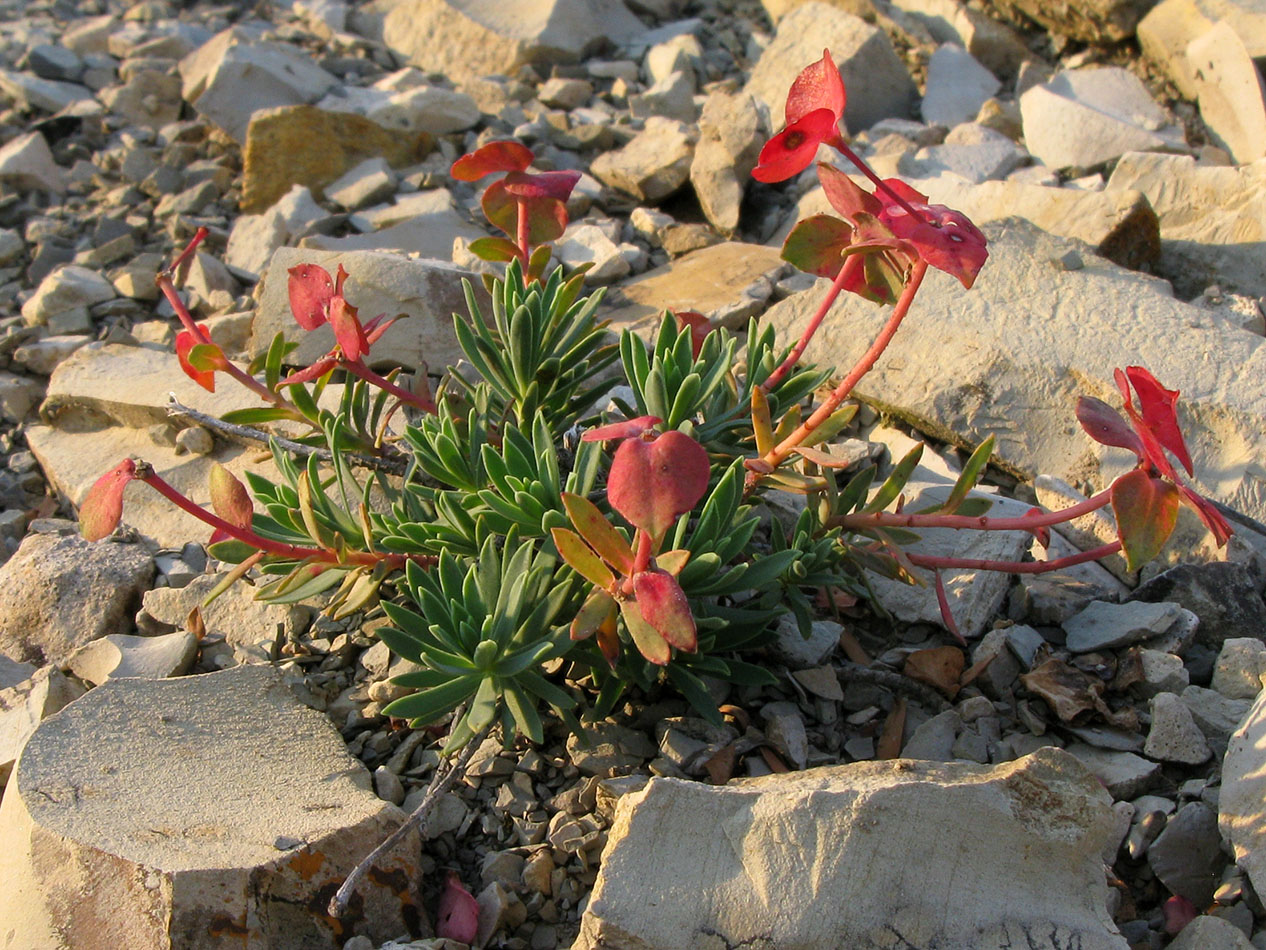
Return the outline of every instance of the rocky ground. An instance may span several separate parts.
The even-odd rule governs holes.
[[[953,0],[530,0],[493,7],[455,0],[210,3],[0,0],[0,536],[0,843],[0,939],[5,947],[424,947],[446,867],[478,895],[482,947],[820,947],[1266,948],[1262,674],[1266,672],[1266,397],[1263,392],[1266,273],[1266,18],[1250,0],[989,0],[964,6]],[[180,374],[171,350],[174,322],[153,275],[200,225],[211,230],[183,289],[224,350],[246,360],[292,324],[280,275],[297,261],[343,262],[362,312],[408,313],[382,344],[396,365],[437,374],[458,358],[448,314],[463,307],[457,277],[483,268],[466,247],[485,232],[474,189],[447,176],[453,159],[481,143],[514,136],[536,151],[539,167],[582,170],[558,256],[608,288],[603,311],[615,326],[647,327],[664,308],[691,308],[738,329],[755,315],[794,335],[820,299],[776,250],[795,219],[827,209],[812,173],[774,188],[748,178],[793,76],[828,46],[843,72],[854,144],[876,167],[969,214],[990,236],[991,259],[971,293],[938,274],[864,391],[869,404],[846,439],[858,459],[902,457],[914,428],[936,440],[911,488],[942,493],[972,444],[996,435],[1000,466],[986,485],[1000,511],[1066,507],[1115,471],[1071,423],[1078,394],[1113,399],[1112,368],[1141,362],[1183,394],[1183,421],[1204,488],[1240,513],[1231,546],[1214,551],[1193,522],[1140,577],[1112,560],[1051,575],[952,575],[946,587],[969,649],[952,645],[930,589],[874,581],[880,613],[841,604],[804,641],[789,624],[765,658],[781,685],[727,694],[724,729],[696,720],[672,694],[644,697],[580,742],[558,730],[542,748],[483,743],[458,787],[390,857],[343,924],[323,917],[324,904],[359,856],[419,800],[438,763],[436,738],[380,716],[401,667],[375,635],[381,615],[332,623],[313,605],[263,606],[241,585],[193,615],[217,577],[197,524],[136,485],[124,532],[89,546],[67,520],[95,477],[132,453],[200,501],[213,460],[239,472],[268,466],[257,451],[168,416],[168,395],[210,414],[252,403],[224,383],[213,397]],[[808,356],[846,366],[868,344],[878,311],[855,299],[841,302]],[[970,541],[929,530],[920,549],[971,557],[1048,556],[1017,532]],[[1092,516],[1053,537],[1050,557],[1101,544],[1113,525]],[[329,344],[314,333],[295,358],[315,357]]]

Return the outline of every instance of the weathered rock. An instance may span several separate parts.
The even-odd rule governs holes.
[[[1027,90],[1020,98],[1026,146],[1033,155],[1052,168],[1089,168],[1132,151],[1185,150],[1182,132],[1160,106],[1156,105],[1139,79],[1121,67],[1099,67],[1065,71],[1047,83]]]
[[[1255,950],[1255,946],[1235,924],[1214,916],[1202,915],[1193,919],[1168,946],[1168,950]]]
[[[657,81],[642,92],[629,98],[629,111],[636,118],[659,116],[693,124],[699,115],[694,101],[695,85],[694,74],[680,71]]]
[[[1081,761],[1084,766],[1090,770],[1116,800],[1132,799],[1152,787],[1161,776],[1160,765],[1131,752],[1107,750],[1082,743],[1076,743],[1069,746],[1067,751]]]
[[[249,213],[267,210],[296,184],[305,186],[320,198],[325,187],[367,158],[382,157],[395,168],[417,163],[430,152],[434,144],[434,136],[422,131],[409,132],[388,127],[349,111],[332,111],[309,105],[290,105],[258,111],[252,116],[245,137],[241,210]]]
[[[605,297],[600,312],[604,319],[611,320],[614,329],[631,328],[645,335],[657,333],[664,310],[697,310],[716,323],[728,322],[734,326],[745,326],[747,318],[762,311],[783,265],[777,249],[728,241],[692,252],[619,286]]]
[[[607,40],[618,44],[644,32],[645,28],[620,0],[523,0],[511,6],[491,5],[474,0],[396,0],[389,5],[381,26],[380,39],[400,57],[428,72],[441,73],[456,83],[497,73],[513,75],[520,66],[577,61]]]
[[[356,210],[391,197],[395,192],[398,182],[397,177],[383,158],[376,157],[364,160],[330,183],[328,189],[328,198],[345,209]]]
[[[1083,42],[1102,45],[1114,43],[1130,38],[1139,22],[1151,7],[1151,0],[1063,0],[1053,3],[1042,0],[988,0],[986,6],[1005,18],[1021,24],[1033,21],[1050,30]]]
[[[907,182],[934,202],[959,210],[979,226],[1011,217],[1020,217],[1052,235],[1080,240],[1094,247],[1099,255],[1124,267],[1139,270],[1156,261],[1161,255],[1160,225],[1147,197],[1135,190],[1088,191],[1028,184],[1015,181],[984,181],[974,185],[950,174],[932,178],[907,177]],[[795,222],[813,214],[833,212],[821,188],[817,186],[800,199],[795,213],[770,241],[781,244]]]
[[[1216,691],[1229,698],[1254,700],[1263,687],[1262,676],[1266,671],[1266,645],[1260,637],[1228,638],[1223,642],[1214,669],[1211,686]]]
[[[253,646],[264,640],[275,641],[287,618],[288,606],[256,601],[253,587],[236,582],[208,604],[203,605],[211,591],[225,579],[223,575],[211,574],[197,577],[183,588],[157,588],[144,594],[142,611],[137,621],[147,627],[186,629],[191,612],[197,608],[208,636],[223,636],[230,645],[244,647]]]
[[[1177,410],[1198,474],[1210,494],[1255,517],[1266,517],[1266,486],[1249,462],[1266,450],[1266,397],[1250,382],[1255,365],[1266,360],[1263,337],[1219,325],[1192,326],[1201,311],[1173,299],[1165,283],[1121,269],[1091,254],[1086,246],[1052,237],[1017,219],[984,226],[992,256],[969,293],[947,275],[930,270],[917,303],[917,331],[900,333],[858,389],[864,399],[909,421],[919,430],[970,447],[992,434],[998,437],[994,460],[1028,476],[1038,471],[1098,481],[1132,463],[1124,451],[1097,449],[1075,424],[1075,403],[1082,394],[1118,401],[1111,372],[1122,365],[1146,365],[1166,386],[1183,391]],[[806,358],[842,367],[852,365],[875,338],[887,311],[851,296],[838,302],[807,350]],[[821,288],[792,296],[769,309],[764,318],[775,323],[782,341],[795,340],[821,299]],[[1050,263],[1078,247],[1085,267],[1074,271],[1059,270]],[[1002,405],[1025,406],[1022,424],[997,409]],[[931,367],[943,384],[929,382]]]
[[[1189,684],[1179,695],[1188,706],[1194,719],[1210,742],[1217,748],[1225,745],[1236,728],[1248,713],[1252,705],[1249,701],[1228,698],[1213,690]]]
[[[1179,809],[1169,820],[1164,829],[1147,850],[1148,862],[1158,879],[1173,893],[1186,898],[1199,906],[1206,906],[1210,903],[1226,858],[1221,849],[1217,813],[1203,802],[1190,802]]]
[[[282,198],[264,212],[254,215],[244,215],[237,218],[230,233],[224,261],[234,273],[248,280],[257,281],[266,269],[273,254],[277,249],[319,231],[331,221],[331,216],[315,202],[309,189],[301,185],[294,185]]]
[[[1163,601],[1175,602],[1195,614],[1200,620],[1197,636],[1199,642],[1219,649],[1226,639],[1261,635],[1266,629],[1266,603],[1262,597],[1260,584],[1255,574],[1244,564],[1212,563],[1199,565],[1179,565],[1160,574],[1141,585],[1131,594],[1131,599],[1153,603]]]
[[[1190,156],[1131,153],[1119,160],[1105,188],[1109,192],[1123,189],[1136,190],[1146,195],[1158,217],[1162,243],[1159,271],[1170,277],[1180,292],[1192,297],[1210,284],[1256,296],[1266,296],[1266,158],[1238,167],[1199,165]]]
[[[631,266],[619,246],[612,240],[600,226],[581,223],[571,225],[555,244],[554,257],[569,269],[587,264],[592,268],[585,273],[586,281],[594,283],[607,283],[628,275]]]
[[[788,616],[781,619],[775,628],[775,638],[769,648],[776,658],[792,670],[801,670],[818,666],[826,661],[836,649],[844,629],[839,623],[827,620],[814,621],[808,639],[802,635],[794,619]]]
[[[1193,765],[1197,765],[1210,758],[1211,752],[1204,736],[1195,722],[1189,709],[1175,693],[1161,692],[1153,698],[1151,705],[1152,721],[1144,748],[1145,755],[1156,760]]]
[[[42,132],[34,131],[9,140],[0,150],[0,181],[20,190],[42,190],[60,194],[66,190],[67,183],[64,171],[56,163]]]
[[[999,80],[959,45],[948,43],[939,46],[928,61],[927,89],[921,104],[921,114],[926,123],[944,125],[951,128],[975,118],[984,102],[996,94],[1002,86]]]
[[[799,6],[779,21],[775,38],[762,53],[752,72],[744,91],[769,110],[770,124],[776,128],[782,128],[787,93],[793,80],[805,67],[821,58],[823,48],[829,48],[848,91],[844,120],[848,130],[854,133],[870,127],[883,118],[907,116],[918,93],[886,34],[880,29],[835,7],[815,0]]]
[[[1003,134],[976,123],[967,122],[955,127],[946,138],[943,144],[921,148],[912,155],[902,155],[898,162],[898,169],[903,178],[931,178],[948,173],[975,184],[989,180],[1002,179],[1016,169],[1028,157],[1023,150]]]
[[[258,110],[287,105],[309,104],[320,98],[336,83],[337,79],[291,46],[260,41],[238,26],[223,31],[180,61],[182,96],[202,115],[223,129],[239,142],[245,142],[251,117]]]
[[[125,118],[131,124],[157,130],[179,118],[181,109],[181,82],[179,76],[152,69],[142,69],[131,74],[125,83],[105,88],[98,95],[102,102],[111,113]]]
[[[632,195],[640,200],[653,204],[659,202],[679,189],[689,178],[697,132],[685,123],[671,119],[656,116],[648,119],[643,130],[620,149],[602,153],[591,164],[590,173],[604,184]]]
[[[301,344],[290,357],[294,362],[305,364],[319,358],[335,344],[332,331],[327,325],[308,333],[296,324],[290,310],[286,275],[288,268],[301,263],[321,264],[331,270],[340,262],[349,273],[346,285],[347,298],[367,318],[381,313],[406,315],[388,330],[371,355],[411,369],[426,365],[437,374],[462,356],[453,335],[451,319],[454,312],[465,314],[466,306],[461,284],[462,278],[473,279],[480,304],[487,300],[481,284],[470,272],[435,260],[412,260],[393,254],[370,251],[335,252],[281,248],[274,255],[258,302],[251,344],[251,355],[265,352],[277,331]]]
[[[699,123],[699,137],[690,166],[690,180],[706,217],[724,235],[732,235],[738,227],[740,206],[746,183],[763,143],[760,120],[752,99],[746,94],[717,91],[710,94],[704,105]]]
[[[1124,646],[1161,635],[1181,619],[1181,608],[1174,603],[1158,602],[1144,605],[1136,602],[1117,604],[1096,601],[1087,606],[1084,610],[1064,622],[1068,649],[1076,654]]]
[[[25,72],[16,72],[0,69],[0,91],[26,109],[55,113],[83,103],[99,112],[101,107],[93,101],[92,91],[79,84],[44,79]]]
[[[46,666],[14,685],[0,689],[0,789],[8,782],[12,768],[28,739],[43,720],[83,694],[84,688],[69,679],[55,666]]]
[[[956,0],[897,0],[894,5],[922,25],[936,42],[955,44],[963,48],[994,75],[1006,79],[1014,79],[1024,61],[1033,59],[1033,54],[1015,30],[978,10],[960,5]]]
[[[33,295],[22,307],[22,317],[28,326],[40,326],[71,312],[82,312],[86,319],[88,307],[114,298],[115,292],[110,282],[93,270],[75,265],[70,265],[56,269],[43,279]]]
[[[372,794],[369,776],[324,716],[300,704],[273,668],[244,667],[223,672],[171,680],[118,680],[100,687],[44,724],[29,741],[4,800],[0,862],[7,885],[0,901],[9,947],[126,946],[135,950],[209,945],[227,931],[244,944],[338,948],[342,932],[320,911],[358,859],[401,822],[402,812]],[[412,832],[372,870],[358,890],[364,902],[358,927],[378,942],[418,926],[418,836]]]
[[[47,376],[77,349],[91,342],[92,338],[85,335],[49,336],[23,345],[14,350],[14,360],[29,370]]]
[[[84,645],[71,654],[65,662],[68,669],[85,682],[96,685],[126,677],[154,679],[183,675],[191,667],[198,653],[198,639],[191,632],[179,631],[171,634],[152,637],[112,634]]]
[[[132,616],[155,571],[152,558],[139,544],[89,543],[76,534],[28,534],[13,557],[0,568],[0,651],[15,660],[39,663],[62,662],[76,647],[110,633],[128,630]]]
[[[1251,58],[1259,60],[1266,56],[1266,10],[1251,0],[1160,0],[1138,25],[1137,36],[1143,54],[1172,79],[1185,98],[1196,100],[1198,91],[1191,65],[1186,55],[1187,46],[1194,39],[1204,36],[1220,20],[1232,28]]]
[[[361,114],[380,125],[403,132],[442,135],[473,128],[480,120],[480,110],[474,99],[467,93],[428,83],[424,72],[410,67],[388,75],[370,87],[340,87],[317,103],[319,109]]]
[[[1053,948],[1073,942],[1088,950],[1124,950],[1109,921],[1099,853],[1111,823],[1110,802],[1100,786],[1073,759],[1054,749],[1041,752],[995,768],[900,761],[856,764],[735,782],[720,788],[660,777],[620,801],[599,876],[582,921],[576,948],[674,948],[707,941],[765,943],[782,947],[884,947],[903,940],[914,946],[969,946],[984,950],[1024,943]],[[915,863],[888,861],[894,842],[904,841],[923,858]],[[648,865],[674,868],[672,876],[646,874]],[[940,815],[935,836],[926,833],[931,815]],[[695,895],[688,902],[670,896],[683,893]]]
[[[456,240],[471,241],[487,233],[471,223],[468,217],[459,211],[448,189],[432,189],[399,196],[395,203],[365,210],[351,216],[350,221],[362,234],[339,237],[312,235],[302,238],[299,243],[300,247],[332,252],[375,251],[392,251],[409,257],[449,261]]]
[[[1262,838],[1266,832],[1261,819],[1263,798],[1266,794],[1266,763],[1262,760],[1266,746],[1266,692],[1262,692],[1231,736],[1222,767],[1222,785],[1218,801],[1218,825],[1224,838],[1232,847],[1236,863],[1247,873],[1255,888],[1266,888],[1266,850]]]
[[[1266,85],[1256,65],[1233,28],[1224,21],[1220,21],[1204,35],[1192,40],[1186,51],[1198,95],[1201,116],[1213,135],[1214,141],[1225,149],[1236,163],[1242,164],[1266,157]]]

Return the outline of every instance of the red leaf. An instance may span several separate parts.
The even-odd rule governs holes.
[[[1049,548],[1050,542],[1050,529],[1046,526],[1031,528],[1030,532],[1044,549]],[[1032,507],[1026,512],[1026,516],[1039,516],[1045,513],[1041,507]]]
[[[249,530],[252,524],[253,506],[246,488],[227,468],[217,462],[213,466],[209,475],[210,501],[215,514],[236,527]]]
[[[808,167],[814,160],[821,143],[838,135],[838,116],[828,109],[817,109],[807,113],[768,141],[759,154],[758,164],[751,174],[757,181],[772,183],[786,180]]]
[[[659,538],[680,515],[692,509],[708,488],[709,464],[706,452],[693,438],[675,430],[663,434],[650,442],[627,438],[616,451],[608,478],[607,494],[610,504],[632,524],[646,531],[654,538]]]
[[[279,381],[278,387],[292,385],[307,382],[321,377],[337,366],[339,360],[335,357],[328,356],[320,359],[308,367],[298,371]]]
[[[1213,504],[1185,485],[1178,485],[1178,490],[1183,501],[1191,507],[1214,536],[1216,544],[1220,547],[1225,545],[1233,533],[1231,527]]]
[[[1138,396],[1143,423],[1152,431],[1158,441],[1177,458],[1189,475],[1193,475],[1193,466],[1177,420],[1175,407],[1180,391],[1165,389],[1148,370],[1140,366],[1126,367],[1125,373]]]
[[[844,254],[853,239],[853,229],[851,225],[831,215],[817,214],[797,223],[784,242],[781,257],[800,270],[813,275],[830,278],[836,278],[844,262]]]
[[[878,196],[885,206],[879,217],[896,236],[912,244],[929,265],[956,277],[966,288],[970,288],[988,256],[985,237],[966,216],[943,205],[932,205],[906,200],[918,214],[914,215],[880,191]],[[898,191],[919,194],[903,184],[891,179],[886,182],[891,188],[895,183],[903,186]]]
[[[1134,452],[1141,461],[1144,457],[1144,447],[1138,436],[1115,409],[1097,398],[1091,397],[1081,397],[1077,402],[1076,415],[1082,427],[1091,438],[1100,444],[1124,448]]]
[[[523,198],[528,218],[528,242],[532,245],[541,245],[554,240],[562,234],[569,222],[564,202],[554,198]],[[504,180],[493,183],[486,189],[481,200],[481,205],[488,220],[495,226],[517,240],[517,226],[520,200],[510,193]]]
[[[288,289],[291,309],[296,321],[303,329],[311,331],[326,322],[330,303],[335,294],[334,281],[324,268],[314,264],[302,264],[289,269]]]
[[[697,647],[697,636],[695,622],[685,595],[676,579],[663,570],[649,570],[640,572],[633,577],[634,592],[643,617],[670,645],[692,653]]]
[[[1175,486],[1159,478],[1152,477],[1146,470],[1136,468],[1118,478],[1111,486],[1111,503],[1117,522],[1119,535],[1129,570],[1134,571],[1157,555],[1175,527],[1179,504],[1179,494]]]
[[[210,392],[215,392],[214,369],[200,369],[194,366],[190,358],[192,351],[196,348],[204,346],[190,330],[183,330],[176,336],[175,347],[179,363],[183,371],[199,385]]]
[[[883,205],[881,201],[855,183],[848,174],[833,166],[826,163],[818,163],[819,179],[825,194],[832,207],[846,218],[853,220],[859,212],[877,216],[883,211]]]
[[[127,459],[99,478],[88,492],[80,508],[79,516],[82,536],[89,541],[97,541],[111,534],[118,525],[122,514],[122,496],[127,483],[135,478],[135,464],[132,459]]]
[[[609,424],[586,430],[581,437],[581,441],[590,442],[629,438],[639,436],[651,430],[654,426],[662,421],[659,417],[648,415],[628,420]]]
[[[530,166],[534,158],[533,153],[520,143],[513,141],[495,141],[461,157],[451,167],[450,173],[454,179],[465,181],[474,181],[489,174],[500,172],[524,171]]]
[[[605,591],[596,588],[591,591],[570,625],[570,637],[573,641],[586,639],[598,631],[609,618],[614,617],[617,602]]]
[[[369,343],[364,330],[357,317],[356,308],[347,303],[343,297],[339,296],[333,299],[330,309],[329,320],[340,348],[345,358],[354,362],[359,360],[369,351]]]
[[[1176,936],[1199,915],[1199,911],[1189,899],[1178,895],[1174,895],[1167,899],[1162,906],[1164,921],[1164,930],[1171,936]]]
[[[671,647],[660,632],[643,617],[638,601],[634,600],[625,600],[620,602],[621,613],[631,637],[642,656],[651,663],[662,666],[667,664],[671,658]]]
[[[679,331],[686,326],[690,327],[691,335],[692,356],[697,360],[705,340],[712,330],[712,323],[707,317],[698,311],[689,310],[687,311],[671,311],[676,322]]]
[[[566,202],[582,174],[577,171],[558,171],[531,173],[512,171],[504,179],[507,191],[513,196],[527,198],[551,198]]]
[[[479,909],[476,900],[462,884],[456,871],[449,870],[447,874],[445,887],[439,900],[436,929],[436,936],[469,944],[474,942],[477,934]]]
[[[844,111],[846,103],[846,90],[839,71],[828,50],[824,49],[822,59],[805,68],[794,81],[789,91],[785,107],[785,123],[791,125],[812,111],[825,109],[833,113],[837,121]]]
[[[966,646],[966,642],[959,630],[958,626],[953,616],[940,572],[934,570],[935,590],[939,608],[943,623],[949,633],[961,644]],[[961,674],[962,666],[961,661],[958,669]],[[958,654],[961,660],[961,654]]]

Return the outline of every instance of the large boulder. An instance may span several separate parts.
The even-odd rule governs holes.
[[[1266,8],[1254,0],[1160,0],[1137,26],[1137,38],[1143,54],[1172,79],[1185,99],[1195,99],[1199,91],[1193,66],[1187,56],[1188,44],[1205,34],[1220,21],[1233,30],[1251,57],[1259,61],[1266,57]]]
[[[1177,412],[1194,459],[1197,479],[1209,494],[1257,518],[1266,518],[1266,489],[1252,462],[1266,452],[1266,400],[1257,381],[1266,361],[1266,340],[1173,297],[1168,283],[1121,268],[1095,255],[1080,242],[1056,238],[1017,218],[984,225],[992,255],[970,291],[941,271],[930,270],[905,325],[858,390],[866,400],[903,418],[921,430],[967,447],[996,435],[995,460],[1020,476],[1050,473],[1074,482],[1085,478],[1101,484],[1133,463],[1133,456],[1092,443],[1075,421],[1076,399],[1087,394],[1119,405],[1112,370],[1129,365],[1145,365],[1167,387],[1182,390]],[[807,359],[828,363],[842,374],[869,346],[887,318],[888,310],[846,294],[837,303],[807,350]],[[799,337],[826,290],[821,285],[776,304],[762,319],[773,321],[784,344]]]
[[[1262,820],[1262,804],[1266,789],[1266,690],[1258,695],[1247,715],[1232,734],[1223,763],[1222,786],[1218,801],[1218,824],[1223,837],[1233,849],[1236,862],[1248,875],[1255,889],[1266,888],[1266,832]]]
[[[324,914],[330,898],[356,863],[404,818],[399,809],[373,795],[369,773],[352,757],[326,716],[303,705],[271,667],[250,666],[174,680],[123,679],[106,683],[45,721],[27,743],[0,807],[0,874],[7,883],[0,896],[0,945],[11,950],[48,950],[69,945],[79,950],[168,950],[172,947],[250,946],[338,948],[351,927],[379,942],[425,927],[417,895],[419,839],[412,831],[366,875],[349,919],[338,923]]]
[[[1113,44],[1132,37],[1139,22],[1152,6],[1153,0],[1021,0],[986,0],[985,6],[996,14],[1015,23],[1028,26],[1035,22],[1046,29],[1082,42],[1094,44]]]
[[[1054,950],[1075,945],[1084,950],[1126,950],[1110,919],[1101,854],[1112,822],[1110,796],[1081,764],[1061,750],[1043,749],[1020,760],[993,767],[903,760],[862,763],[735,781],[722,788],[668,778],[653,778],[643,790],[622,797],[574,950],[664,950],[689,946],[774,946],[788,950],[817,948],[966,947],[982,950],[1021,946]]]

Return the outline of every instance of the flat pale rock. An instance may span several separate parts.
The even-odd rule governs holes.
[[[228,932],[243,946],[337,948],[343,936],[320,911],[356,862],[403,820],[400,810],[373,795],[368,771],[351,755],[325,716],[300,704],[275,670],[265,667],[241,667],[219,673],[169,680],[120,680],[104,684],[44,723],[28,743],[0,808],[0,875],[8,883],[0,897],[0,942],[11,950],[72,946],[80,950],[148,950],[214,945]],[[364,903],[360,926],[377,943],[407,932],[418,921],[418,837],[413,831],[372,869],[358,889]]]
[[[996,94],[1001,87],[999,80],[975,59],[962,46],[946,43],[937,48],[928,62],[927,89],[921,104],[921,113],[926,123],[943,125],[950,128],[973,119],[978,113],[984,102]]]
[[[252,116],[246,132],[241,211],[251,213],[268,209],[296,184],[307,186],[318,198],[326,187],[366,158],[383,157],[391,166],[402,167],[420,162],[433,148],[435,138],[426,132],[416,131],[411,133],[387,127],[349,111],[331,111],[308,105],[293,105],[259,111]]]
[[[1224,21],[1220,21],[1207,32],[1187,45],[1186,54],[1198,94],[1201,116],[1212,133],[1216,143],[1224,148],[1238,165],[1266,157],[1266,85],[1258,68],[1234,29]]]
[[[1137,38],[1144,56],[1172,79],[1184,98],[1195,100],[1199,94],[1191,64],[1186,55],[1188,43],[1206,34],[1219,21],[1225,22],[1235,33],[1251,58],[1259,60],[1266,56],[1266,8],[1257,0],[1162,0],[1152,8],[1138,25]]]
[[[1255,889],[1266,887],[1266,830],[1261,819],[1263,801],[1266,796],[1266,690],[1259,696],[1231,736],[1223,764],[1218,823],[1223,837],[1233,848],[1236,861],[1248,874]]]
[[[61,663],[76,647],[105,635],[130,629],[131,619],[155,572],[153,559],[140,544],[89,543],[76,533],[31,534],[24,538],[16,553],[0,568],[0,652],[17,661],[40,663]]]
[[[1168,946],[1168,950],[1255,950],[1255,945],[1251,943],[1241,930],[1231,922],[1213,916],[1203,915],[1192,920]]]
[[[1098,448],[1076,424],[1075,407],[1079,396],[1090,395],[1120,405],[1112,374],[1116,367],[1144,365],[1168,388],[1181,390],[1177,416],[1194,459],[1197,481],[1213,496],[1254,517],[1266,518],[1266,478],[1259,476],[1256,461],[1266,454],[1266,396],[1256,381],[1266,369],[1266,341],[1260,336],[1205,319],[1199,309],[1174,299],[1167,283],[1121,268],[1094,255],[1084,244],[1051,236],[1016,218],[984,225],[991,255],[970,292],[946,274],[930,270],[905,326],[857,390],[864,399],[938,438],[973,447],[990,434],[997,436],[996,462],[1028,477],[1041,472],[1102,483],[1135,463],[1125,451]],[[861,356],[887,318],[887,309],[843,294],[808,347],[807,359],[837,367],[840,374]],[[770,308],[762,319],[773,322],[783,346],[798,338],[821,299],[825,281]],[[1066,272],[1054,264],[1071,250],[1078,252],[1084,267]]]
[[[937,946],[998,950],[1019,945],[1054,950],[1075,944],[1085,950],[1126,950],[1106,908],[1107,892],[1099,855],[1112,824],[1109,798],[1097,781],[1066,753],[1048,748],[995,768],[904,760],[854,764],[737,781],[722,787],[655,777],[642,790],[622,797],[574,950],[666,950],[689,946],[767,945],[787,948]],[[914,860],[892,860],[893,853],[916,856]],[[648,875],[647,867],[672,870]]]
[[[432,189],[399,196],[394,203],[370,208],[352,215],[349,221],[361,233],[345,236],[311,235],[300,240],[299,247],[332,252],[367,251],[391,251],[407,257],[446,261],[451,259],[455,238],[470,241],[486,235],[486,231],[471,223],[468,217],[461,213],[447,189]]]
[[[46,139],[38,130],[22,136],[15,137],[0,148],[0,181],[22,190],[42,190],[59,194],[65,191],[67,183],[63,169],[56,164]]]
[[[677,191],[689,179],[697,132],[684,122],[659,116],[646,119],[645,128],[621,148],[601,153],[590,165],[590,174],[609,187],[625,192],[644,202],[655,204]]]
[[[1094,601],[1081,611],[1068,619],[1063,624],[1067,637],[1067,648],[1075,654],[1125,646],[1163,634],[1181,619],[1182,610],[1179,605],[1168,602],[1143,603],[1133,602],[1122,604]]]
[[[885,118],[908,118],[918,92],[887,35],[880,29],[834,5],[813,1],[798,6],[778,22],[776,34],[753,68],[744,91],[768,109],[771,125],[777,130],[784,125],[786,95],[793,81],[804,68],[821,59],[823,48],[829,48],[848,92],[844,120],[849,132],[856,133]]]
[[[1239,167],[1198,165],[1191,156],[1131,153],[1120,158],[1106,186],[1106,191],[1130,190],[1144,193],[1158,216],[1162,249],[1158,271],[1171,276],[1182,293],[1193,297],[1211,283],[1254,296],[1266,296],[1266,158]]]
[[[284,626],[289,609],[287,605],[273,604],[254,599],[255,588],[241,582],[235,583],[208,604],[203,605],[211,591],[225,579],[223,574],[201,575],[182,588],[159,588],[146,592],[143,599],[143,614],[164,626],[184,630],[190,613],[195,608],[199,609],[207,634],[223,636],[229,644],[245,646],[276,639],[279,624]]]
[[[159,679],[183,674],[190,668],[198,653],[198,639],[186,630],[154,637],[120,635],[109,635],[79,647],[66,661],[67,668],[85,682],[98,685],[113,679],[132,677]]]
[[[56,666],[46,666],[17,683],[0,690],[0,788],[7,782],[13,765],[28,740],[43,719],[58,711],[85,692],[83,687],[68,678]]]
[[[403,60],[426,71],[443,74],[455,83],[494,74],[513,75],[522,65],[537,65],[545,75],[552,63],[575,62],[608,40],[618,45],[647,29],[620,0],[517,0],[512,4],[491,0],[398,0],[382,5],[386,12],[377,37]]]
[[[467,314],[461,280],[471,279],[482,307],[488,299],[480,280],[472,273],[440,260],[412,259],[386,252],[355,250],[343,252],[309,249],[279,248],[273,256],[260,296],[252,331],[251,355],[265,353],[277,331],[301,345],[288,357],[297,364],[307,364],[325,354],[334,344],[333,331],[326,325],[308,333],[296,324],[289,305],[287,269],[302,263],[319,264],[332,273],[340,262],[349,274],[345,287],[348,301],[358,307],[363,320],[382,313],[405,316],[389,329],[370,354],[370,365],[381,359],[411,369],[425,365],[436,375],[461,357],[452,328],[452,313]]]

